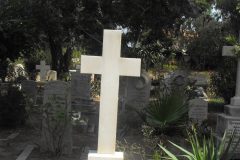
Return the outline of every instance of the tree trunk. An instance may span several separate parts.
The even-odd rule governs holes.
[[[58,74],[61,74],[61,60],[63,56],[62,51],[62,43],[60,41],[54,40],[50,35],[49,37],[49,43],[51,54],[52,61],[51,66],[52,69],[57,71]]]

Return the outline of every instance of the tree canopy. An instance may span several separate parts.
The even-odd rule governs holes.
[[[211,1],[203,0],[147,0],[145,1],[139,0],[47,0],[0,0],[0,50],[1,62],[9,58],[12,60],[20,55],[27,57],[30,53],[34,53],[37,49],[47,49],[50,51],[52,60],[51,64],[53,69],[57,70],[60,73],[68,71],[69,66],[72,54],[74,48],[83,48],[87,54],[99,55],[101,52],[103,29],[123,29],[125,32],[123,39],[123,52],[125,56],[138,56],[144,59],[146,64],[153,59],[158,59],[163,55],[171,53],[174,48],[174,42],[180,33],[181,25],[190,17],[196,17],[202,13],[206,8],[209,8]]]

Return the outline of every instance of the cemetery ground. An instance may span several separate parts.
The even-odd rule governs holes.
[[[69,156],[64,154],[56,156],[51,153],[43,151],[39,142],[41,137],[42,114],[38,107],[37,111],[33,111],[29,116],[24,126],[18,127],[15,129],[11,129],[1,128],[0,133],[0,160],[9,160],[16,159],[24,153],[27,148],[33,146],[32,151],[25,155],[25,160],[53,160],[57,159],[62,160],[83,160],[87,159],[88,150],[97,150],[97,145],[98,131],[97,127],[98,115],[94,115],[95,128],[93,132],[88,130],[85,126],[73,125],[72,136],[73,145],[72,146],[72,152]],[[190,145],[187,141],[187,127],[190,127],[189,123],[184,126],[179,128],[170,127],[167,132],[161,133],[151,134],[151,132],[156,132],[156,130],[148,125],[144,125],[143,121],[136,121],[136,117],[128,118],[135,112],[131,112],[131,114],[121,115],[118,116],[117,146],[117,151],[124,151],[125,159],[128,160],[151,159],[155,152],[165,155],[163,151],[159,149],[158,144],[162,144],[163,145],[176,155],[182,153],[178,149],[172,146],[168,141],[171,141],[191,151]],[[223,112],[223,104],[222,100],[216,99],[211,99],[208,105],[208,115],[207,126],[200,127],[198,131],[203,133],[206,127],[216,128],[216,114]],[[99,108],[99,103],[97,99],[94,107]]]

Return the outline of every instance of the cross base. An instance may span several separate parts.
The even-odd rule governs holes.
[[[231,98],[231,105],[236,106],[240,106],[240,97],[235,96]]]
[[[88,155],[88,160],[124,160],[123,152],[116,152],[113,154],[100,154],[95,152],[97,151],[89,151],[90,153]]]

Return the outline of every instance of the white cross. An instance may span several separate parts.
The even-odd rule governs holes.
[[[102,57],[98,56],[81,56],[81,73],[88,73],[101,74],[101,89],[99,121],[98,144],[98,154],[114,154],[115,152],[116,135],[117,123],[118,99],[119,85],[119,76],[140,76],[141,64],[141,59],[131,58],[120,58],[121,50],[121,31],[117,30],[104,30]]]
[[[41,61],[40,64],[41,65],[36,65],[36,69],[40,70],[40,81],[45,81],[46,79],[46,75],[48,70],[50,70],[50,66],[48,65],[46,65],[45,61]]]
[[[240,58],[238,57],[237,75],[236,81],[236,85],[235,96],[231,98],[231,105],[235,106],[239,106],[240,104]],[[234,46],[223,46],[222,53],[223,56],[235,56],[234,52],[233,54]],[[239,37],[239,42],[240,40],[240,35]]]

